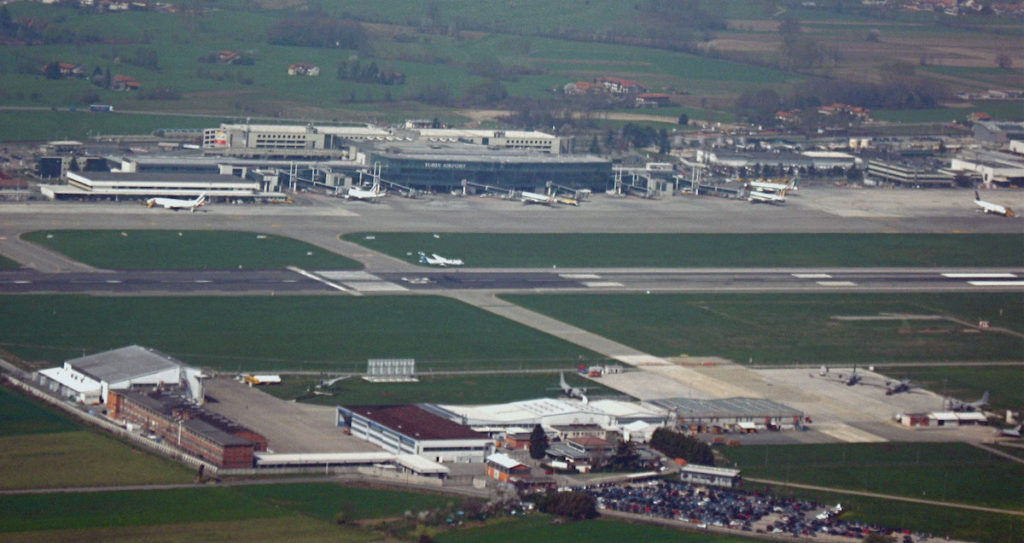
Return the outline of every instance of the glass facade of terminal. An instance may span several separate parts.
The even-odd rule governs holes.
[[[382,155],[374,154],[370,160],[381,163],[383,179],[422,190],[446,192],[462,189],[463,181],[515,190],[535,191],[544,188],[549,181],[559,185],[602,192],[609,188],[613,180],[611,162],[599,159],[582,157],[578,160],[540,156],[535,160],[524,159],[517,157],[513,160],[497,158],[493,160],[469,159],[454,157],[438,158],[434,157]]]

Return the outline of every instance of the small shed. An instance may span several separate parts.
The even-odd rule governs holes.
[[[741,482],[740,470],[695,464],[687,464],[680,469],[680,480],[685,483],[734,488],[740,486]]]

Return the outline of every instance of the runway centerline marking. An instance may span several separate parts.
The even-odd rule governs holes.
[[[593,288],[610,287],[621,287],[624,285],[622,283],[610,281],[591,281],[582,283],[587,287]]]
[[[598,279],[601,277],[597,274],[589,273],[576,273],[578,274],[570,273],[565,274],[558,274],[560,278],[569,279]]]
[[[1011,273],[942,273],[941,276],[949,278],[976,279],[1009,279],[1016,278],[1018,275]]]
[[[817,285],[828,287],[851,287],[856,286],[856,283],[851,281],[817,281]]]
[[[1020,280],[1016,281],[968,281],[967,283],[973,286],[1024,286],[1024,280]]]
[[[803,279],[828,279],[832,278],[832,275],[825,273],[793,273],[792,276],[796,278]]]

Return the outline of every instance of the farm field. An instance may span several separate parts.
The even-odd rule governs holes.
[[[10,110],[0,111],[0,141],[51,140],[83,140],[100,135],[121,134],[146,134],[165,128],[205,128],[217,125],[228,119],[219,117],[208,118],[182,115],[156,115],[132,114],[119,112],[109,113],[95,113],[87,111],[53,111],[47,109],[32,111],[16,111]]]
[[[758,486],[778,496],[792,496],[824,503],[841,503],[845,509],[844,518],[892,526],[899,526],[919,532],[945,536],[967,541],[982,541],[994,543],[1021,543],[1024,539],[1024,517],[930,505],[792,488],[783,486]]]
[[[879,368],[878,371],[889,377],[898,379],[907,378],[915,384],[932,391],[964,401],[970,402],[979,399],[986,391],[990,392],[991,400],[987,410],[1018,409],[1024,405],[1024,366],[980,366],[960,367],[954,366],[932,367],[896,367]]]
[[[378,488],[344,486],[333,483],[305,483],[300,484],[246,485],[234,489],[237,493],[281,509],[290,510],[322,520],[332,521],[336,513],[343,511],[348,520],[355,520],[401,516],[406,511],[420,511],[428,509],[443,509],[447,507],[458,507],[463,498],[449,495],[411,492]]]
[[[296,266],[307,269],[362,269],[360,263],[317,247],[288,238],[251,232],[217,231],[121,230],[62,230],[58,231],[40,231],[23,234],[22,239],[39,244],[95,267],[107,269],[269,269]]]
[[[656,526],[608,519],[553,524],[549,516],[535,515],[521,519],[498,522],[482,527],[444,533],[435,538],[438,543],[493,543],[509,541],[542,541],[546,543],[573,543],[584,541],[591,543],[618,543],[625,541],[688,543],[736,543],[756,541],[748,538],[702,533],[693,533]]]
[[[759,364],[866,364],[882,362],[1019,360],[1024,348],[1024,339],[1004,333],[980,333],[950,321],[881,320],[837,321],[832,316],[869,316],[884,313],[941,314],[973,322],[990,319],[992,325],[1024,332],[1024,293],[946,293],[942,294],[788,294],[784,296],[760,294],[678,295],[503,295],[507,300],[657,356],[721,356],[735,361]]]
[[[0,388],[0,471],[5,475],[0,480],[0,489],[51,488],[81,486],[109,486],[123,484],[187,483],[192,473],[179,465],[141,451],[110,437],[90,430],[63,414],[5,387]]]
[[[415,358],[420,371],[474,369],[513,365],[534,368],[566,368],[598,359],[597,354],[451,299],[425,296],[405,297],[146,297],[12,296],[4,298],[5,311],[0,314],[0,346],[41,367],[57,364],[67,359],[133,344],[152,347],[197,366],[232,372],[248,371],[305,370],[332,372],[364,372],[367,358]]]
[[[283,399],[297,399],[303,402],[327,405],[337,405],[340,401],[347,405],[372,405],[406,403],[435,403],[464,405],[509,402],[559,395],[557,372],[538,374],[525,374],[420,376],[417,383],[370,383],[358,377],[343,380],[326,389],[317,390],[331,395],[314,395],[310,389],[321,379],[293,376],[286,376],[282,385],[267,386],[261,390]],[[564,377],[570,386],[588,388],[588,397],[595,399],[603,395],[621,395],[593,381],[580,377],[568,367]]]
[[[1024,245],[1024,236],[1015,234],[613,234],[459,234],[403,233],[362,232],[342,235],[344,239],[413,263],[419,251],[463,259],[471,267],[705,267],[837,267],[1024,266],[1024,252],[1006,251],[1006,247]]]
[[[736,447],[723,452],[731,464],[743,471],[744,476],[782,481],[968,504],[1018,510],[1024,506],[1024,465],[963,443],[883,443],[875,444],[779,445]]]

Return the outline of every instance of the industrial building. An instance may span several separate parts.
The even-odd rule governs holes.
[[[204,153],[240,157],[285,158],[291,157],[308,158],[353,158],[355,151],[352,142],[389,139],[394,137],[391,130],[372,126],[343,126],[264,124],[223,124],[217,128],[211,128],[203,130],[202,145]]]
[[[541,398],[501,404],[483,405],[456,405],[426,404],[422,407],[450,421],[474,428],[483,428],[502,429],[512,427],[531,428],[538,424],[548,428],[562,424],[592,424],[604,427],[612,427],[615,422],[615,417],[580,401],[549,398]]]
[[[976,121],[973,125],[973,135],[975,140],[985,146],[991,148],[1001,148],[1007,146],[1011,140],[1024,140],[1024,122],[990,121]]]
[[[814,168],[818,170],[827,170],[837,167],[847,169],[860,164],[860,159],[844,152],[824,151],[808,151],[800,153],[788,152],[749,151],[745,152],[739,152],[701,149],[697,151],[696,160],[701,163],[733,168],[747,168],[761,166],[780,166],[788,168]]]
[[[694,464],[686,464],[680,470],[680,480],[685,483],[701,485],[715,486],[729,488],[736,488],[740,486],[742,481],[740,473],[740,470]]]
[[[111,391],[108,401],[108,413],[111,418],[125,422],[129,428],[138,427],[141,431],[222,468],[252,468],[254,464],[254,453],[267,450],[267,439],[254,431],[198,406],[173,387],[156,387],[150,390],[121,390]]]
[[[1015,186],[1019,187],[1024,186],[1024,156],[1012,152],[1000,151],[989,151],[977,149],[973,149],[960,153],[951,160],[951,170],[967,172],[981,176],[982,181],[986,188]]]
[[[376,445],[391,453],[418,455],[437,462],[459,462],[482,463],[493,448],[493,441],[487,436],[414,405],[398,405],[394,406],[362,406],[349,408],[338,406],[336,424],[353,435]]]
[[[488,476],[502,482],[513,482],[518,479],[529,477],[531,472],[529,467],[517,461],[505,454],[499,453],[489,455],[486,459],[486,472]]]
[[[712,399],[676,398],[655,400],[650,402],[667,410],[680,426],[689,428],[692,432],[758,429],[789,429],[799,427],[804,419],[802,412],[768,399],[736,397],[738,398]]]
[[[203,403],[203,389],[200,370],[186,365],[182,362],[154,349],[133,345],[66,361],[62,366],[41,370],[36,375],[37,382],[42,386],[69,398],[85,403],[107,403],[110,390],[126,390],[136,386],[181,385],[195,404]]]

